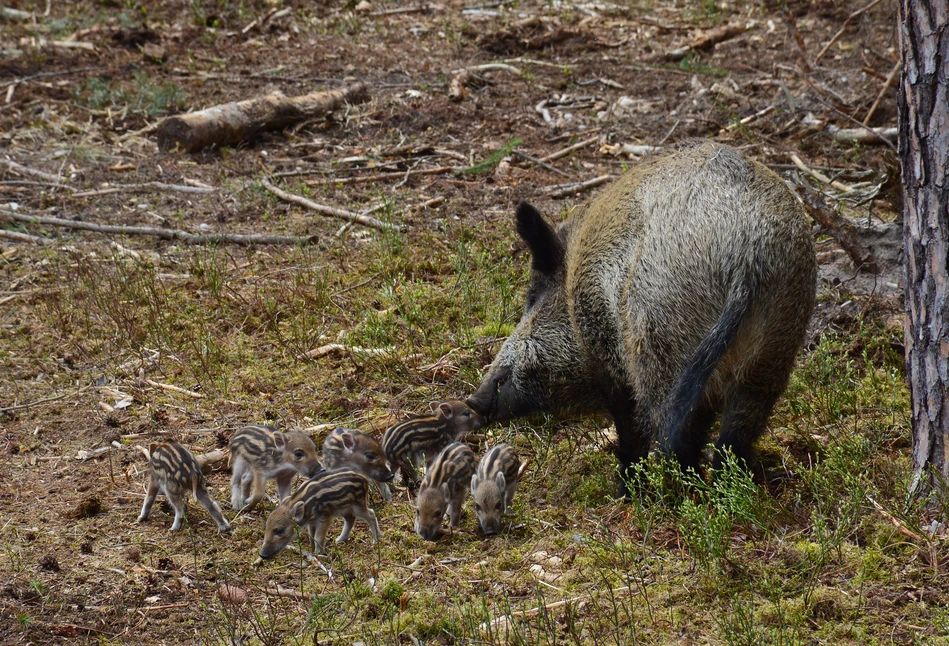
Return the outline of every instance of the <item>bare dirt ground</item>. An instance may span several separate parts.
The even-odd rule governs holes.
[[[526,623],[506,638],[518,643],[929,643],[945,638],[947,591],[935,545],[898,533],[912,522],[879,515],[861,494],[851,526],[827,554],[820,524],[802,493],[815,483],[803,475],[814,456],[837,455],[826,443],[844,423],[878,425],[886,442],[865,466],[878,483],[901,484],[909,435],[902,384],[898,235],[898,171],[892,142],[836,140],[836,130],[896,126],[895,84],[887,85],[899,57],[894,1],[886,0],[849,19],[861,6],[835,1],[440,2],[434,3],[110,2],[40,3],[12,1],[0,22],[0,210],[89,223],[174,228],[197,233],[272,233],[313,237],[308,246],[194,246],[172,241],[7,222],[4,230],[44,237],[41,245],[0,238],[0,531],[0,643],[504,643],[503,630],[488,620],[512,613]],[[557,221],[591,192],[579,182],[620,174],[649,146],[669,145],[691,137],[716,138],[788,177],[795,173],[860,227],[869,223],[881,274],[860,273],[827,230],[816,227],[823,289],[809,348],[818,353],[805,374],[833,382],[838,373],[885,390],[886,405],[863,400],[849,408],[802,386],[777,415],[762,468],[778,531],[740,523],[714,576],[703,569],[683,525],[665,517],[645,529],[632,506],[613,501],[607,423],[525,422],[474,439],[512,441],[534,464],[509,533],[485,542],[469,512],[463,533],[431,545],[413,536],[410,504],[376,505],[385,539],[374,549],[363,524],[318,567],[288,553],[261,568],[252,567],[267,509],[238,517],[231,536],[219,537],[204,510],[192,503],[187,530],[171,535],[168,509],[157,509],[149,524],[134,525],[144,493],[145,460],[133,447],[170,433],[199,453],[222,447],[242,424],[266,421],[321,437],[337,423],[377,431],[436,400],[468,395],[519,312],[526,263],[510,222],[515,204],[528,199]],[[187,154],[159,151],[151,130],[164,116],[280,90],[290,96],[357,83],[367,84],[371,100],[240,145]],[[280,201],[261,185],[262,178],[316,202],[372,215],[405,228],[401,234],[363,228]],[[756,587],[755,560],[790,573],[765,591]],[[219,597],[221,583],[242,586],[252,599],[242,606]],[[227,472],[209,476],[214,497],[227,501]],[[302,359],[301,354],[332,342],[355,348]],[[730,25],[730,36],[706,48],[701,41]],[[889,491],[883,505],[899,506],[897,491]],[[640,544],[632,556],[610,546]],[[621,602],[605,593],[626,585]]]

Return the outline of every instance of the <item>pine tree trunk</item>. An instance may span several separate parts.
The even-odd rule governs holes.
[[[912,403],[914,469],[913,492],[923,494],[947,482],[949,471],[949,310],[949,95],[949,0],[899,0],[899,16],[903,62],[899,98],[900,126],[899,149],[902,162],[904,191],[905,291],[906,320],[904,327],[907,367]]]

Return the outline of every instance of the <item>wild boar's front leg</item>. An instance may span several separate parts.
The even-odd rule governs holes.
[[[449,504],[450,506],[449,511],[450,527],[455,528],[459,527],[462,514],[465,491],[462,491],[460,495],[456,495],[452,497]]]
[[[325,553],[324,549],[327,532],[330,524],[331,518],[327,517],[320,517],[311,524],[311,535],[314,547],[314,552],[318,554],[323,554]]]

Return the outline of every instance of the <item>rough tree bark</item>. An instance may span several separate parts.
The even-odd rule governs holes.
[[[903,61],[899,97],[900,126],[899,149],[902,162],[904,191],[905,291],[906,318],[904,328],[907,367],[912,403],[914,470],[913,493],[924,494],[946,483],[949,473],[949,310],[949,166],[949,0],[899,0],[899,18]]]

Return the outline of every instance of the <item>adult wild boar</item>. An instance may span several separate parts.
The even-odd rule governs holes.
[[[714,466],[719,466],[725,449],[746,462],[778,398],[785,388],[814,305],[817,268],[814,247],[803,210],[780,179],[761,164],[745,159],[734,149],[711,142],[693,141],[642,161],[554,230],[533,206],[522,202],[516,213],[517,230],[532,253],[532,272],[524,313],[468,404],[491,421],[503,421],[535,411],[566,413],[606,411],[613,419],[618,435],[618,455],[623,471],[647,455],[652,439],[685,468],[698,469],[715,414],[722,414]]]

